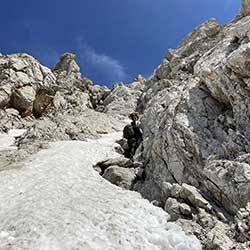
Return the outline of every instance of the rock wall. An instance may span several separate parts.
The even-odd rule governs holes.
[[[241,17],[234,20],[226,26],[220,26],[215,19],[211,19],[199,26],[186,37],[175,50],[169,48],[162,62],[152,75],[144,84],[145,88],[136,109],[142,113],[142,124],[144,132],[143,157],[146,178],[137,182],[134,189],[140,192],[145,197],[170,211],[176,220],[190,231],[195,233],[192,228],[196,227],[199,232],[197,232],[206,249],[232,249],[233,245],[237,250],[238,238],[244,238],[245,245],[240,245],[238,249],[248,249],[250,243],[245,229],[237,237],[237,225],[232,229],[226,224],[235,222],[232,217],[249,206],[250,200],[250,129],[249,112],[250,94],[249,90],[250,76],[249,70],[250,60],[250,32],[249,1],[242,1]],[[186,197],[179,194],[186,184],[196,187],[198,191],[208,202],[209,206],[204,214],[203,209],[197,204],[193,203]],[[224,230],[226,238],[220,237],[213,241],[212,232],[217,235]],[[191,206],[191,215],[185,204]],[[239,223],[247,226],[247,221]],[[210,226],[208,220],[213,221]],[[136,153],[139,155],[142,148]]]
[[[144,149],[144,159],[147,166],[147,179],[139,189],[147,197],[151,199],[161,199],[161,186],[163,182],[176,182],[180,184],[184,182],[194,185],[208,193],[214,199],[225,206],[228,211],[234,213],[241,207],[245,207],[249,201],[250,193],[248,155],[250,151],[249,137],[249,91],[248,87],[250,74],[248,74],[250,58],[248,51],[250,47],[249,38],[250,17],[248,16],[225,27],[219,26],[213,18],[197,28],[184,39],[176,50],[168,50],[163,62],[156,70],[152,76],[145,84],[147,88],[143,94],[138,109],[145,114],[142,120],[145,132]],[[243,3],[243,9],[247,8],[247,3]]]

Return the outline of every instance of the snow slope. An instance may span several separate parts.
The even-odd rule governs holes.
[[[15,141],[15,138],[20,136],[24,134],[27,131],[24,129],[11,129],[7,134],[5,133],[0,133],[0,151],[10,150],[14,150],[18,148],[14,145]]]
[[[51,144],[51,148],[39,152],[24,163],[22,168],[17,168],[0,172],[0,250],[78,250],[173,250],[196,250],[201,249],[199,242],[194,238],[186,236],[179,227],[171,223],[166,223],[167,214],[162,210],[151,205],[148,201],[141,198],[137,193],[123,190],[106,181],[93,170],[92,166],[95,162],[117,155],[113,150],[115,140],[121,137],[120,133],[115,133],[98,140],[90,140],[86,142],[57,142]]]

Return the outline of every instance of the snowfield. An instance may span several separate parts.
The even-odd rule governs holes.
[[[201,250],[200,242],[193,237],[186,236],[179,227],[172,223],[167,223],[167,214],[159,208],[155,207],[145,200],[137,193],[123,190],[106,181],[93,170],[92,166],[99,161],[117,155],[114,151],[115,140],[121,137],[121,133],[114,133],[97,140],[90,140],[86,142],[60,142],[52,143],[50,148],[34,155],[20,167],[0,172],[0,250],[161,250]]]

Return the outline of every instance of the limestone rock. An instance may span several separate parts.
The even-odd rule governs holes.
[[[198,208],[198,212],[197,219],[199,224],[204,228],[210,229],[214,228],[215,225],[217,221],[216,220],[211,214],[207,213],[208,212],[204,209],[200,208]]]
[[[179,202],[175,199],[173,198],[168,198],[165,204],[164,209],[166,211],[170,214],[172,222],[184,216],[190,216],[192,215],[192,211],[190,207],[187,204]]]
[[[167,78],[171,70],[170,68],[169,61],[167,60],[163,60],[163,63],[157,68],[155,72],[155,76],[160,79],[164,79]]]
[[[14,108],[21,112],[23,116],[27,116],[32,115],[33,111],[33,102],[35,99],[36,93],[41,89],[48,89],[52,92],[56,82],[55,77],[51,71],[47,68],[43,66],[37,61],[32,57],[26,54],[14,54],[12,55],[4,56],[0,56],[0,108],[8,107]]]
[[[7,106],[10,102],[12,89],[11,85],[4,85],[0,87],[0,108],[3,108]]]
[[[168,199],[183,200],[192,206],[194,210],[192,221],[185,220],[186,228],[196,233],[204,245],[204,249],[249,249],[249,241],[246,235],[248,228],[245,222],[241,222],[245,229],[235,237],[234,233],[240,230],[231,228],[227,223],[233,224],[232,215],[236,215],[241,207],[246,207],[250,200],[249,188],[250,142],[250,104],[250,82],[249,63],[250,19],[248,11],[248,1],[243,1],[242,16],[235,19],[229,24],[224,26],[219,25],[214,18],[209,20],[198,27],[188,35],[175,50],[169,50],[160,66],[156,69],[151,77],[143,83],[144,88],[136,109],[143,113],[141,121],[144,133],[143,148],[143,155],[146,179],[139,181],[134,185],[134,189],[150,200],[154,200],[163,205]],[[178,210],[176,202],[173,210]],[[201,230],[191,229],[196,226]],[[237,242],[240,238],[242,242]]]
[[[8,114],[18,117],[19,115],[19,111],[13,108],[9,108],[5,110],[7,114]]]
[[[74,54],[70,53],[66,53],[62,55],[59,62],[56,65],[53,70],[56,71],[64,71],[68,74],[73,73],[78,73],[80,72],[80,68],[79,67],[75,61],[76,56]]]
[[[122,83],[115,84],[111,91],[109,95],[107,96],[103,102],[104,108],[104,112],[107,113],[121,117],[126,117],[136,109],[136,106],[139,98],[142,92],[143,85],[142,82],[134,82],[127,86]]]
[[[80,69],[75,60],[76,56],[74,54],[70,53],[66,53],[61,56],[59,61],[52,70],[56,77],[57,87],[57,88],[62,89],[72,90],[73,87],[83,90],[81,91],[86,91],[92,84],[93,83],[89,80],[85,78],[83,79],[81,76]]]
[[[53,100],[53,106],[54,106],[56,110],[65,110],[67,107],[67,101],[66,101],[64,96],[62,95],[64,94],[58,91],[57,93],[56,91],[56,93]]]
[[[171,195],[176,198],[181,198],[182,186],[178,185],[180,184],[174,183],[171,188]]]
[[[118,166],[110,166],[104,171],[103,178],[104,178],[109,181],[113,184],[128,190],[131,189],[136,177],[136,175],[134,169],[125,168]]]
[[[43,66],[36,60],[32,57],[26,54],[15,54],[11,55],[5,56],[0,56],[0,73],[1,71],[0,81],[1,85],[5,85],[7,83],[11,84],[17,87],[22,87],[28,85],[32,85],[37,87],[37,88],[41,87],[45,87],[49,88],[53,86],[55,82],[55,77],[51,71],[47,68]]]
[[[106,97],[109,95],[110,91],[106,86],[104,86],[94,85],[89,88],[90,101],[91,101],[93,108],[99,111],[103,111],[104,109],[103,103]]]
[[[17,88],[13,91],[11,99],[12,105],[12,107],[23,113],[27,111],[28,110],[32,110],[33,108],[33,101],[35,100],[36,92],[32,86],[23,86],[25,87]]]
[[[170,197],[176,197],[171,195],[173,194],[171,194],[172,187],[173,188],[172,184],[167,182],[163,182],[162,185],[162,192],[163,200],[166,200]]]
[[[248,0],[242,0],[242,4],[241,13],[243,16],[249,15],[250,13],[250,1]]]
[[[237,212],[235,220],[236,220],[236,226],[235,228],[237,232],[237,237],[240,242],[245,242],[250,241],[250,204],[249,202],[245,208],[242,208]]]
[[[208,179],[204,183],[216,199],[221,203],[230,211],[234,213],[238,210],[238,207],[245,207],[249,201],[250,193],[250,187],[249,183],[250,177],[250,165],[244,163],[240,163],[236,161],[211,161],[206,167],[204,171]]]
[[[187,184],[183,184],[180,193],[180,197],[184,199],[189,201],[194,207],[199,207],[207,209],[209,204],[207,200],[202,197],[202,196],[196,188]]]
[[[99,138],[101,134],[106,134],[111,133],[116,131],[116,128],[122,127],[124,123],[106,115],[106,114],[96,112],[90,109],[86,109],[81,114],[77,109],[75,112],[66,110],[66,113],[59,113],[54,116],[53,113],[47,115],[36,120],[31,121],[27,126],[28,132],[26,136],[23,140],[26,141],[42,141],[44,140],[49,141],[74,140],[84,140],[88,138]]]
[[[99,164],[96,164],[104,170],[111,166],[117,166],[125,168],[132,168],[133,166],[133,162],[129,159],[122,157],[118,157],[116,158],[108,159],[98,163]]]
[[[209,241],[209,245],[210,249],[223,250],[228,250],[233,248],[234,247],[234,243],[227,234],[228,232],[228,228],[225,227],[222,223],[218,222],[217,222],[215,226],[208,232],[207,236]]]
[[[210,199],[221,205],[231,213],[235,213],[240,207],[244,207],[249,201],[248,166],[247,157],[241,162],[237,161],[239,156],[247,155],[250,151],[249,134],[250,134],[249,97],[248,55],[246,52],[249,46],[249,30],[250,20],[248,16],[231,23],[225,27],[219,25],[212,19],[199,26],[189,34],[172,54],[168,60],[171,72],[166,74],[165,79],[159,79],[155,73],[144,83],[145,87],[138,107],[143,114],[142,125],[144,132],[143,153],[147,178],[138,190],[146,197],[152,200],[164,201],[162,186],[162,182],[175,183],[187,183],[198,188],[208,195]],[[224,165],[225,160],[228,161],[229,170]],[[217,160],[216,166],[213,160]]]
[[[237,74],[241,77],[244,78],[249,78],[250,76],[250,43],[249,43],[242,45],[239,49],[235,50],[229,57],[227,63],[228,66]]]

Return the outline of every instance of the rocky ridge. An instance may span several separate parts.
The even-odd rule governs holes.
[[[0,132],[6,133],[11,129],[25,129],[28,131],[22,136],[16,142],[19,147],[19,151],[9,152],[0,152],[0,158],[1,160],[0,169],[13,161],[17,161],[22,159],[42,148],[50,141],[69,140],[84,140],[87,138],[99,138],[100,135],[109,133],[120,130],[125,125],[124,118],[136,108],[136,99],[141,93],[141,85],[143,79],[137,80],[129,86],[120,83],[115,86],[112,91],[104,86],[94,85],[91,80],[81,77],[80,69],[75,60],[75,55],[66,52],[60,59],[57,65],[51,70],[43,66],[36,60],[32,57],[26,54],[2,55],[0,57]],[[119,103],[119,107],[112,103]]]

